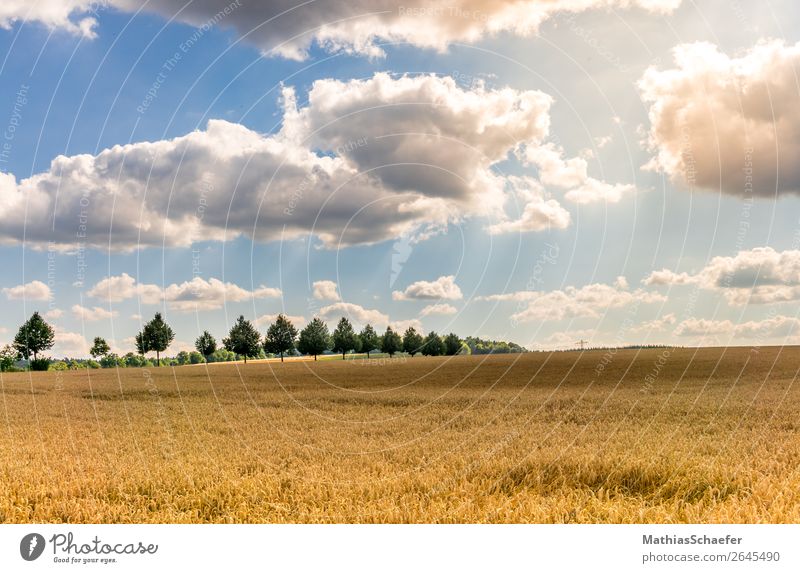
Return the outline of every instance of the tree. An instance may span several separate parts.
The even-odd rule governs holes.
[[[14,340],[13,345],[16,350],[24,359],[28,360],[32,357],[36,362],[39,353],[49,349],[54,345],[54,329],[42,318],[38,312],[34,312],[30,319],[21,326]]]
[[[284,314],[279,314],[275,322],[268,328],[264,343],[264,349],[268,352],[274,354],[279,354],[282,362],[284,358],[284,353],[294,349],[296,339],[298,334],[297,330]]]
[[[138,354],[140,354],[143,359],[149,350],[143,331],[142,333],[141,331],[135,335],[135,343]]]
[[[380,347],[380,339],[373,327],[369,324],[367,324],[359,335],[361,346],[361,351],[366,352],[368,357],[370,352]]]
[[[402,340],[399,334],[393,331],[389,325],[381,339],[381,348],[382,352],[389,354],[390,357],[402,349]]]
[[[306,355],[313,355],[315,360],[317,360],[317,356],[327,350],[331,347],[331,340],[327,325],[319,318],[315,317],[300,333],[297,347],[300,352]]]
[[[110,352],[110,348],[106,340],[101,337],[95,337],[94,339],[92,348],[90,350],[90,355],[95,359],[99,357],[104,356]]]
[[[204,331],[195,341],[195,347],[200,354],[205,358],[206,362],[208,362],[208,357],[215,352],[217,348],[217,344],[215,339],[208,331]]]
[[[432,331],[425,337],[421,350],[422,353],[427,356],[439,356],[444,354],[445,350],[445,344],[439,336],[439,335]]]
[[[163,319],[161,313],[156,313],[153,319],[149,322],[145,324],[142,333],[142,342],[145,349],[151,351],[155,351],[157,355],[157,366],[160,366],[160,353],[166,350],[174,339],[174,332]],[[137,347],[139,343],[137,340]]]
[[[229,351],[244,357],[245,365],[248,357],[257,357],[261,346],[260,341],[261,338],[259,333],[249,320],[245,320],[244,316],[240,316],[230,330],[228,337],[223,339],[223,346]]]
[[[462,342],[460,338],[456,334],[452,332],[446,336],[444,340],[445,350],[445,355],[452,356],[458,354],[461,350],[462,346]]]
[[[403,350],[413,357],[416,353],[420,352],[423,342],[423,338],[413,327],[409,327],[405,332],[403,336]]]
[[[333,345],[332,349],[336,352],[341,352],[344,361],[345,355],[348,351],[355,350],[358,346],[358,338],[348,318],[342,317],[333,333]]]
[[[7,372],[14,368],[14,366],[18,358],[19,354],[15,348],[7,344],[0,350],[0,372]]]

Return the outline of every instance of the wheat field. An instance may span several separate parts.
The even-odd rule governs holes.
[[[800,350],[788,348],[658,349],[378,360],[203,365],[167,368],[4,374],[0,380],[0,521],[7,522],[201,523],[205,522],[800,522],[800,389],[795,382],[800,366]]]

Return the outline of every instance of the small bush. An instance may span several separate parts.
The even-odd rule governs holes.
[[[47,371],[49,367],[50,363],[50,358],[40,358],[38,359],[31,359],[29,365],[30,371]]]
[[[67,363],[62,361],[58,361],[51,363],[49,366],[49,370],[52,371],[67,371],[69,368]]]

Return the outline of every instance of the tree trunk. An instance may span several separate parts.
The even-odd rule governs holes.
[[[317,356],[315,353],[314,358],[314,360],[317,361]]]
[[[369,349],[367,352],[367,356],[369,360],[370,353]]]
[[[160,354],[158,350],[157,353],[157,362],[156,366],[159,367],[160,367]]]
[[[247,362],[247,355],[244,355],[244,364],[248,363]]]
[[[342,355],[344,361],[345,359],[345,351],[342,351]]]
[[[281,361],[282,363],[284,362],[283,351],[280,352]]]

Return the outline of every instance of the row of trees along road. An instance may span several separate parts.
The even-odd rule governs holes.
[[[341,353],[344,360],[348,352],[364,352],[369,357],[371,352],[378,350],[391,356],[401,351],[413,356],[418,353],[431,356],[458,354],[464,346],[463,341],[453,332],[443,338],[433,331],[423,336],[410,326],[402,337],[389,326],[382,336],[368,323],[361,332],[356,332],[348,318],[341,318],[332,334],[321,318],[315,318],[299,332],[285,315],[280,314],[268,328],[264,338],[250,321],[240,315],[222,342],[224,348],[242,357],[246,363],[248,358],[259,357],[261,349],[282,359],[287,354],[295,351],[315,358],[327,351]],[[14,340],[13,349],[20,358],[30,361],[31,369],[45,370],[49,361],[38,356],[54,346],[55,330],[35,311],[30,319],[21,326]],[[156,352],[156,365],[160,364],[161,353],[166,351],[174,339],[174,331],[165,321],[160,313],[156,313],[153,319],[145,324],[135,337],[136,350],[142,357],[149,352]],[[195,341],[195,349],[207,360],[218,348],[216,338],[205,330]],[[95,337],[89,353],[95,358],[109,355],[111,348],[103,337]]]

